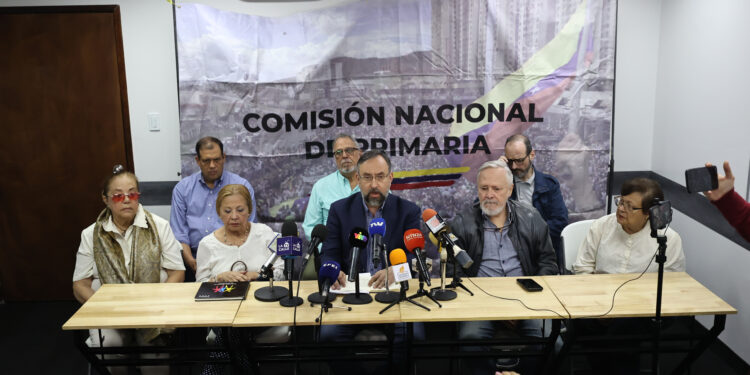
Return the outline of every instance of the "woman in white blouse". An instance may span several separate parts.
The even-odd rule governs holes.
[[[664,195],[658,183],[648,178],[634,178],[624,182],[621,188],[621,195],[615,198],[617,211],[594,221],[579,250],[573,270],[576,274],[591,273],[628,273],[657,272],[658,264],[653,260],[658,248],[657,240],[651,237],[651,229],[649,223],[649,209],[656,198],[663,201]],[[620,335],[652,332],[651,318],[620,318],[618,319],[575,319],[575,324],[578,335]],[[638,352],[624,352],[622,353],[595,353],[587,356],[593,374],[639,374],[639,359]],[[669,227],[665,233],[667,240],[665,271],[684,271],[686,265],[680,236]],[[596,347],[614,347],[612,343],[598,343]],[[668,325],[670,321],[665,321],[663,325]]]
[[[224,225],[200,241],[197,252],[197,261],[196,280],[200,282],[209,281],[231,282],[256,280],[259,276],[258,272],[264,263],[275,250],[275,240],[279,235],[265,224],[248,222],[252,208],[252,199],[246,187],[238,184],[231,184],[222,188],[217,195],[216,206],[217,212]],[[273,265],[274,280],[283,280],[283,260],[279,257]],[[247,266],[238,269],[237,265]]]
[[[224,225],[200,241],[197,252],[196,280],[200,282],[209,281],[229,282],[252,281],[259,278],[259,271],[263,264],[275,250],[278,234],[265,224],[248,222],[252,207],[252,199],[248,190],[244,185],[230,184],[222,188],[217,195],[216,206],[217,212]],[[289,327],[272,327],[270,328],[255,328],[249,329],[254,341],[261,343],[274,343],[287,342],[289,335]],[[283,260],[279,258],[273,264],[274,280],[283,280]],[[216,365],[206,365],[203,370],[202,375],[220,374],[224,372]],[[235,353],[243,369],[249,369],[248,361],[244,353]],[[216,334],[216,344],[223,345],[224,339],[218,330],[214,330]],[[218,357],[230,358],[227,353],[217,353]],[[232,335],[232,341],[239,342],[239,335]],[[244,267],[237,268],[238,263]]]
[[[617,211],[594,221],[585,240],[581,244],[573,270],[576,274],[587,273],[641,273],[648,266],[647,272],[656,272],[659,266],[655,261],[651,262],[658,248],[657,240],[651,237],[651,231],[649,223],[649,210],[655,199],[664,200],[662,189],[656,181],[645,178],[634,178],[624,182],[621,188],[621,195],[615,198]],[[667,242],[665,271],[684,271],[686,266],[680,235],[669,227],[666,231]]]

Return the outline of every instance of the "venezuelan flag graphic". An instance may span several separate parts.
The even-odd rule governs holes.
[[[454,168],[447,168],[427,169],[407,171],[394,172],[394,179],[391,185],[391,190],[403,190],[416,189],[428,187],[445,186],[450,186],[454,184],[456,180],[462,176],[462,174],[469,171],[470,167],[456,167]]]
[[[535,103],[538,116],[544,113],[561,95],[571,80],[579,74],[578,69],[579,53],[583,52],[585,57],[583,65],[588,66],[591,59],[590,51],[593,47],[591,43],[592,36],[591,31],[586,29],[588,1],[583,0],[562,30],[546,45],[538,51],[517,70],[501,81],[486,94],[473,102],[486,107],[490,103]],[[449,136],[460,136],[480,128],[488,124],[486,117],[477,121],[454,121],[450,130]],[[515,129],[513,133],[521,133],[517,130],[526,130],[532,124],[523,124],[523,129]],[[512,134],[502,135],[502,141]],[[494,121],[492,125],[498,125],[500,121]],[[509,104],[506,111],[511,110]],[[588,31],[588,35],[583,34]]]

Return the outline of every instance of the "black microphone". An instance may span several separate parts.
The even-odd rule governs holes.
[[[473,261],[466,251],[460,247],[454,242],[458,239],[454,234],[450,233],[450,228],[437,213],[434,209],[425,209],[422,215],[423,220],[433,235],[439,238],[444,244],[453,249],[455,259],[460,264],[462,268],[467,269],[471,267],[473,263]]]
[[[316,251],[320,243],[324,242],[327,237],[327,229],[325,225],[321,224],[317,224],[313,229],[311,233],[311,239],[307,250],[304,255],[303,260],[303,269],[306,264],[311,254]]]
[[[298,229],[295,221],[290,219],[286,219],[282,225],[281,232],[281,236],[284,237],[298,237]]]
[[[373,265],[376,267],[380,266],[381,262],[380,257],[383,250],[383,237],[385,236],[386,228],[386,223],[384,219],[380,218],[376,218],[371,221],[369,225],[369,232],[371,240],[374,242],[372,247],[373,251],[372,258]]]
[[[365,230],[361,228],[354,228],[351,233],[349,237],[349,242],[352,249],[352,255],[350,267],[348,276],[347,280],[351,282],[355,282],[355,278],[358,273],[358,260],[360,249],[366,248],[367,243],[368,239],[365,234]]]

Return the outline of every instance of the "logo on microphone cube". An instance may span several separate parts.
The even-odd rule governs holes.
[[[436,215],[424,222],[427,225],[431,232],[436,233],[440,231],[444,226],[442,219],[439,215],[436,214]]]
[[[410,270],[406,263],[396,264],[398,265],[391,266],[394,276],[395,282],[399,282],[406,281],[412,278]]]
[[[364,233],[357,232],[353,234],[353,237],[357,240],[365,242],[367,242],[367,238],[364,234]]]
[[[302,240],[297,237],[282,237],[277,239],[277,255],[284,257],[294,257],[302,255]]]

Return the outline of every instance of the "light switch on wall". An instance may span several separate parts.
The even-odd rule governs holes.
[[[159,114],[158,112],[151,112],[147,114],[148,123],[148,127],[149,131],[151,131],[155,132],[160,131],[160,127]]]

